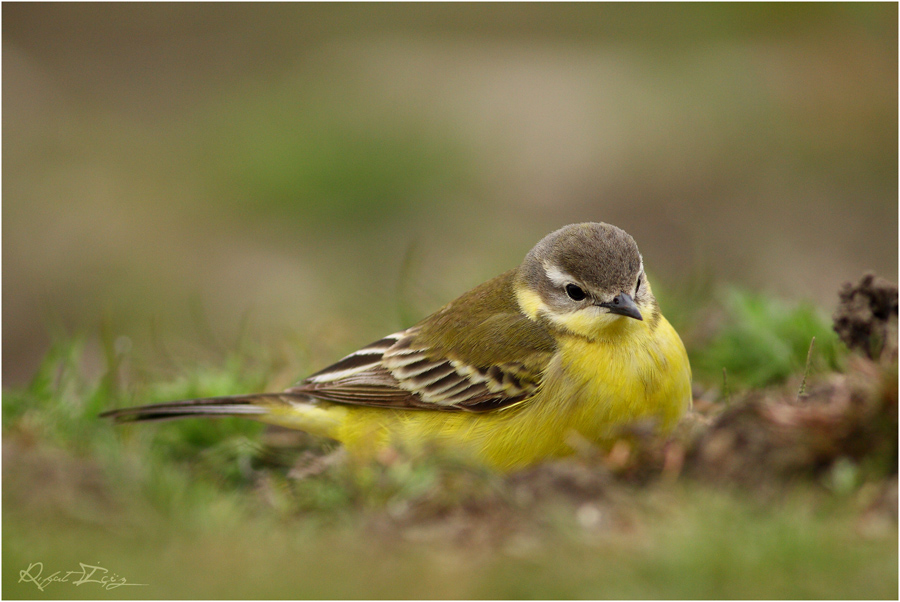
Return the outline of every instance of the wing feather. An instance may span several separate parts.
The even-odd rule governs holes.
[[[385,337],[347,356],[289,389],[290,393],[304,393],[319,399],[341,403],[386,407],[480,412],[509,407],[534,395],[540,386],[544,369],[556,347],[553,339],[541,325],[528,319],[517,309],[511,289],[513,271],[474,289],[417,325]],[[462,303],[466,306],[465,320],[449,321],[454,305]]]

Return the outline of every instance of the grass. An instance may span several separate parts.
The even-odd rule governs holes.
[[[734,496],[706,491],[667,491],[643,502],[648,519],[626,532],[583,529],[570,512],[551,527],[519,534],[501,545],[465,547],[445,536],[451,528],[375,530],[359,518],[322,527],[299,518],[286,522],[258,516],[234,518],[215,514],[215,527],[187,527],[182,520],[141,522],[112,531],[93,524],[47,524],[35,534],[33,522],[8,521],[4,549],[5,597],[99,597],[106,592],[60,584],[46,592],[16,581],[17,571],[38,559],[49,569],[70,570],[81,562],[96,563],[145,586],[113,590],[114,597],[311,598],[727,598],[890,598],[896,596],[896,542],[889,537],[862,541],[853,531],[853,517],[844,509],[809,509],[809,501],[798,495],[776,510],[745,503]]]
[[[724,314],[721,324],[711,338],[703,343],[701,348],[695,349],[691,359],[694,372],[702,380],[721,378],[722,370],[726,370],[731,384],[746,388],[762,387],[783,382],[790,376],[803,373],[809,355],[811,369],[820,372],[840,369],[844,349],[824,312],[809,303],[791,304],[762,294],[730,289],[721,294]],[[816,339],[814,352],[810,357],[809,349],[812,338]]]
[[[364,467],[348,463],[326,442],[266,430],[255,422],[229,419],[115,427],[96,418],[97,412],[115,406],[263,389],[273,367],[236,352],[216,368],[195,366],[167,383],[140,374],[120,345],[104,344],[105,369],[97,376],[84,373],[85,339],[74,337],[56,342],[29,386],[3,392],[3,596],[9,598],[787,598],[897,598],[897,514],[871,511],[890,486],[861,477],[842,463],[820,478],[783,484],[772,499],[749,490],[691,479],[638,481],[620,478],[595,458],[574,458],[511,476],[495,475],[437,455],[417,457],[401,454]],[[815,309],[790,306],[746,293],[733,293],[722,306],[723,320],[706,344],[690,349],[701,387],[713,388],[723,365],[743,388],[798,379],[804,371],[809,338],[816,335],[814,374],[843,364]],[[105,590],[98,583],[48,583],[42,592],[33,582],[20,581],[20,572],[40,561],[44,575],[77,570],[80,563],[101,566],[137,585]]]

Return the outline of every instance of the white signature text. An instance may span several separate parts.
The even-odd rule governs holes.
[[[30,563],[27,569],[19,571],[19,582],[32,582],[41,592],[52,583],[69,583],[76,586],[91,583],[98,584],[102,589],[111,590],[124,585],[135,585],[140,586],[148,584],[128,583],[126,579],[115,574],[109,574],[108,570],[102,567],[79,563],[80,569],[65,572],[57,571],[47,576],[43,576],[44,566],[42,562]]]

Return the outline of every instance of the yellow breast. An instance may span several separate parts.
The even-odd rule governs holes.
[[[577,391],[576,427],[581,434],[594,440],[614,435],[625,424],[640,420],[652,420],[662,432],[672,429],[691,404],[691,373],[688,358],[681,339],[664,317],[659,316],[659,320],[652,330],[645,322],[625,321],[631,330],[619,337],[594,341],[573,337],[562,344],[560,365],[565,367],[565,376],[560,379],[562,388],[568,387]]]

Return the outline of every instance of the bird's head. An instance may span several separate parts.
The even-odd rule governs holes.
[[[634,239],[620,228],[604,223],[581,223],[567,226],[547,235],[527,255],[517,272],[515,288],[518,302],[523,312],[533,320],[546,320],[550,327],[592,339],[603,339],[615,332],[639,327],[639,323],[655,318],[658,309],[643,268],[643,262]]]

